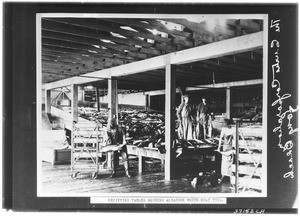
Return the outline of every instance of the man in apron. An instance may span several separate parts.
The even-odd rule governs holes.
[[[179,132],[180,130],[179,137],[180,139],[184,139],[186,140],[193,139],[193,129],[192,124],[193,120],[192,111],[192,107],[189,103],[189,97],[188,95],[184,95],[183,98],[183,102],[182,102],[177,110],[177,117],[179,121]]]
[[[119,154],[121,154],[126,174],[127,177],[131,177],[129,173],[129,167],[127,149],[126,145],[125,134],[123,130],[117,123],[117,122],[116,118],[113,118],[108,124],[107,130],[108,140],[108,145],[120,145],[120,147],[118,151],[114,151],[112,152],[113,168],[113,172],[111,176],[109,177],[115,177],[116,175],[116,170],[119,160]]]
[[[197,110],[197,120],[196,135],[196,139],[200,139],[203,138],[203,139],[207,138],[207,134],[208,116],[208,109],[209,109],[208,105],[206,101],[206,99],[204,96],[200,99],[202,99],[202,102],[198,105]]]

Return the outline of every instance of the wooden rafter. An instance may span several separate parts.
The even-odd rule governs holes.
[[[263,40],[263,33],[261,32],[251,34],[226,40],[227,41],[221,41],[206,45],[197,47],[169,54],[151,58],[136,62],[119,66],[112,68],[94,72],[90,73],[91,76],[109,77],[112,76],[123,76],[157,69],[166,67],[165,66],[168,58],[171,64],[183,64],[215,58],[224,56],[228,55],[232,55],[262,48]],[[53,83],[46,85],[48,89],[49,88],[53,88],[60,87],[62,84],[78,82],[76,83],[85,83],[86,79],[79,79],[68,79],[63,82]]]

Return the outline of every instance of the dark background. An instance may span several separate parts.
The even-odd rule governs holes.
[[[279,137],[271,131],[277,123],[277,109],[270,106],[276,98],[276,89],[271,89],[272,74],[270,62],[268,66],[268,136],[267,163],[268,169],[267,198],[227,198],[227,205],[145,205],[141,204],[125,205],[108,204],[104,205],[96,204],[94,208],[90,203],[90,198],[84,197],[71,198],[61,197],[40,198],[36,196],[37,181],[36,140],[36,13],[117,13],[200,14],[269,14],[269,25],[271,19],[280,19],[280,35],[269,29],[269,44],[271,39],[277,39],[280,43],[280,61],[281,71],[279,75],[282,93],[289,93],[293,96],[286,100],[284,110],[289,104],[295,109],[298,103],[297,81],[298,77],[297,65],[298,53],[297,47],[298,43],[298,4],[261,4],[257,5],[251,4],[159,4],[108,4],[74,3],[70,4],[48,3],[3,3],[3,21],[4,27],[3,42],[3,88],[4,92],[3,107],[3,126],[4,130],[3,151],[3,207],[17,211],[73,211],[77,210],[88,211],[156,211],[187,212],[225,212],[232,213],[237,209],[266,209],[264,213],[296,213],[297,209],[292,209],[298,189],[298,156],[297,135],[292,137],[294,143],[293,154],[295,169],[295,178],[284,179],[282,175],[286,172],[288,165],[287,157],[277,145]],[[269,51],[269,61],[274,61],[274,56],[268,43]],[[293,127],[297,128],[297,112],[293,118]],[[289,134],[285,122],[283,128],[283,134]]]

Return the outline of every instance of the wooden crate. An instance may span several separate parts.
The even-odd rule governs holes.
[[[51,165],[69,164],[71,163],[71,149],[55,149],[48,147],[42,147],[41,149],[42,159],[43,161],[51,163]]]

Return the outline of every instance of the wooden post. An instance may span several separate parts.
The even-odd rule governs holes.
[[[174,179],[175,175],[175,158],[174,154],[173,143],[175,136],[175,107],[176,91],[176,87],[175,66],[174,66],[170,64],[166,64],[166,75],[165,92],[166,90],[165,99],[165,146],[166,150],[165,161],[165,180],[169,180]]]
[[[117,82],[116,78],[112,77],[112,78],[108,80],[108,111],[109,109],[108,121],[109,121],[117,114],[118,110],[118,101],[117,99],[118,95]],[[111,152],[108,152],[107,168],[112,168],[112,157]]]
[[[149,94],[145,94],[145,111],[149,111],[150,107],[150,95]]]
[[[45,89],[45,112],[47,113],[51,113],[51,89]]]
[[[236,138],[235,136],[236,142],[236,150],[235,165],[235,192],[238,193],[238,179],[239,171],[238,173],[239,159],[239,141],[238,143],[239,137],[239,133],[238,131],[239,123],[237,120],[236,125]]]
[[[140,153],[138,156],[139,163],[138,161],[138,170],[139,174],[142,174],[145,169],[145,157],[143,157]]]
[[[97,111],[100,112],[101,105],[100,104],[100,100],[99,89],[100,88],[96,87],[96,99],[97,107]]]
[[[108,119],[110,120],[117,114],[118,110],[118,102],[117,98],[118,96],[117,81],[115,77],[112,77],[112,78],[108,80],[108,100],[109,98],[108,105],[109,112]]]
[[[71,107],[72,119],[73,117],[72,122],[78,122],[78,85],[76,84],[72,84],[71,86],[72,96]]]
[[[226,115],[229,120],[231,117],[231,92],[230,87],[227,87],[226,90]]]

